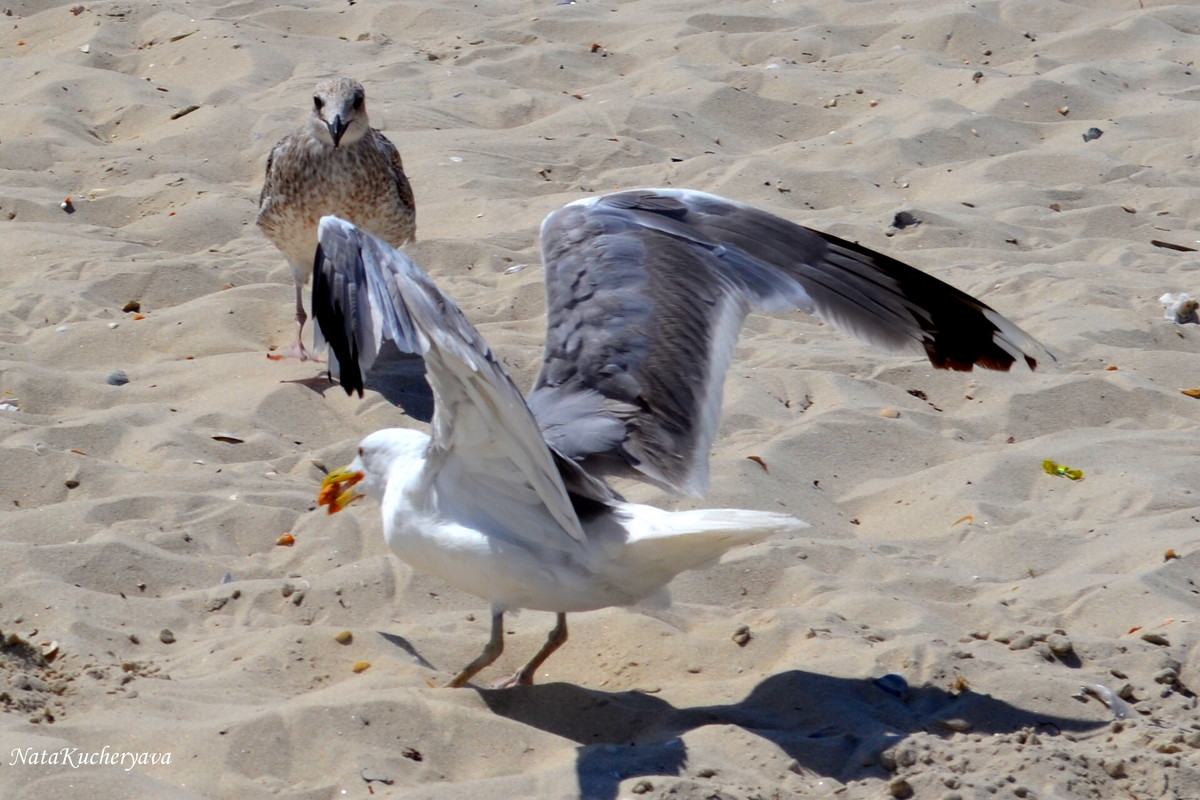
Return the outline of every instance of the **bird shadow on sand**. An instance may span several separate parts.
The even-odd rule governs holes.
[[[427,423],[432,420],[434,403],[432,391],[427,381],[424,360],[421,356],[401,352],[392,341],[386,341],[377,358],[365,378],[364,387],[377,392],[387,400],[398,407],[410,418]]]
[[[364,388],[377,392],[411,418],[426,423],[432,420],[434,405],[432,391],[427,381],[424,361],[421,356],[402,352],[389,340],[384,343],[378,356],[365,378]],[[324,371],[321,375],[300,379],[286,380],[281,382],[301,385],[323,396],[332,388],[340,385]]]
[[[401,636],[384,632],[379,632],[379,635],[389,643],[399,648],[409,655],[413,662],[423,668],[431,670],[437,669],[422,656],[408,640]]]
[[[581,797],[589,800],[616,799],[620,782],[629,778],[681,775],[689,759],[684,734],[707,725],[732,725],[769,740],[795,760],[794,771],[843,781],[889,777],[878,756],[915,733],[951,736],[957,729],[983,734],[1011,733],[1031,727],[1042,736],[1096,730],[1109,724],[1104,720],[1057,717],[1021,708],[989,696],[966,691],[955,694],[931,686],[915,687],[898,696],[884,691],[871,680],[843,678],[796,670],[767,677],[739,703],[678,708],[661,699],[641,692],[605,693],[562,683],[500,690],[477,690],[493,713],[578,742],[576,767]]]

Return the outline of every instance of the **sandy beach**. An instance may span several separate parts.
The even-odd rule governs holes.
[[[0,682],[0,795],[6,798],[429,798],[630,800],[1101,798],[1200,799],[1200,497],[1197,438],[1200,326],[1166,319],[1161,294],[1200,293],[1199,8],[1150,0],[764,0],[575,2],[271,0],[65,3],[11,0],[0,19],[0,76],[7,87],[0,134]],[[321,365],[266,356],[295,342],[293,273],[254,223],[268,150],[307,116],[313,84],[339,74],[365,85],[372,122],[399,147],[417,198],[417,240],[407,251],[459,302],[524,389],[538,373],[545,323],[537,229],[545,213],[588,194],[645,186],[685,187],[721,194],[892,255],[979,297],[1041,340],[1058,358],[1035,373],[938,373],[923,360],[877,352],[803,314],[751,315],[730,370],[708,497],[685,500],[635,482],[619,486],[629,499],[670,508],[732,507],[790,512],[813,527],[730,553],[717,567],[679,576],[668,610],[610,609],[571,616],[571,639],[539,673],[539,685],[508,690],[440,688],[487,640],[487,603],[413,571],[388,553],[372,502],[331,517],[315,508],[323,471],[347,464],[360,437],[379,428],[424,424],[374,391],[361,400],[319,380]],[[480,685],[509,673],[541,644],[553,615],[530,611],[508,618],[508,651]],[[1045,471],[1045,460],[1083,471],[1080,481]]]

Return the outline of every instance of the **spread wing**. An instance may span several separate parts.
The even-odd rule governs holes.
[[[323,217],[319,229],[320,246],[315,256],[312,298],[313,315],[317,323],[314,335],[315,350],[328,346],[328,364],[331,375],[338,380],[347,392],[363,396],[364,378],[386,342],[392,340],[403,353],[420,353],[418,334],[400,292],[400,274],[395,266],[409,259],[392,255],[393,248],[337,217]]]
[[[1039,358],[1053,357],[1024,331],[977,299],[917,269],[853,243],[806,228],[750,206],[692,190],[654,189],[629,191],[576,201],[548,215],[542,226],[542,249],[546,272],[548,329],[543,368],[528,401],[551,444],[596,472],[636,474],[669,490],[699,495],[707,488],[708,453],[718,425],[722,383],[744,318],[749,311],[805,310],[848,333],[885,349],[924,352],[935,367],[961,370],[981,367],[1006,371],[1016,362],[1034,369]]]
[[[488,531],[499,531],[530,546],[564,546],[563,536],[582,542],[584,537],[577,511],[580,498],[604,503],[616,497],[607,487],[548,446],[521,393],[464,314],[407,255],[339,218],[326,216],[320,221],[313,304],[316,320],[331,349],[330,364],[340,363],[346,391],[361,390],[361,378],[383,339],[392,339],[423,356],[434,399],[431,447],[427,457],[439,503],[453,503],[458,519],[486,520]],[[347,380],[355,368],[358,380]]]

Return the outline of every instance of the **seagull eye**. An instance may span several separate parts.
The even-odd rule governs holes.
[[[353,108],[356,110],[361,110],[364,100],[363,96],[357,94],[353,101]]]
[[[313,99],[315,109],[319,111],[323,108],[324,104],[323,99],[319,96],[314,96]]]
[[[360,447],[358,449],[358,455],[359,457],[363,457],[365,455],[364,450],[364,448]]]

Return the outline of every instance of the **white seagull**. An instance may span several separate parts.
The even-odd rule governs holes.
[[[602,478],[612,475],[633,476],[678,493],[700,495],[708,488],[708,453],[717,429],[724,376],[746,313],[800,308],[887,350],[923,350],[936,367],[1007,369],[1017,362],[1031,369],[1050,354],[1024,331],[978,300],[904,263],[745,205],[694,190],[646,189],[585,198],[549,214],[540,229],[547,290],[548,332],[542,371],[526,399],[459,308],[403,253],[335,216],[321,219],[312,300],[319,331],[330,347],[329,367],[347,391],[362,394],[363,377],[386,340],[424,357],[435,406],[431,434],[399,429],[380,430],[363,440],[353,463],[326,476],[318,501],[335,513],[364,494],[380,500],[387,543],[408,564],[492,603],[492,634],[483,651],[448,684],[463,686],[502,653],[504,611],[522,608],[556,612],[558,620],[545,645],[508,683],[531,684],[538,668],[567,638],[565,613],[631,604],[662,594],[676,573],[712,563],[730,548],[807,526],[790,515],[746,510],[667,511],[624,501]]]

